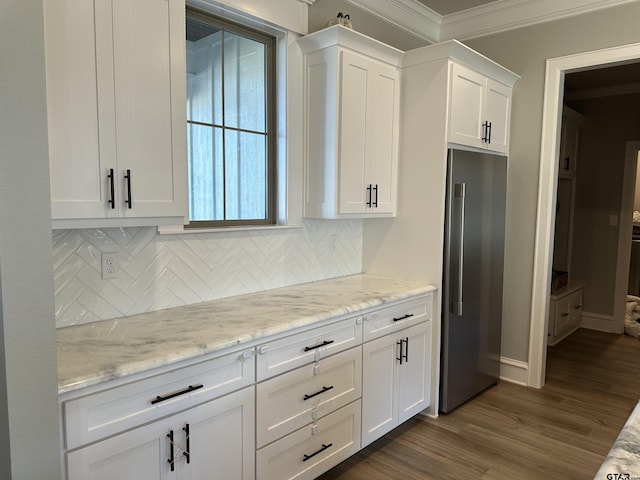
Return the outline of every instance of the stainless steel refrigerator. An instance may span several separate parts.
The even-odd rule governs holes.
[[[442,341],[440,409],[445,414],[498,381],[500,368],[505,227],[506,181],[506,157],[460,150],[448,150],[447,191],[445,210],[445,233],[442,314]]]

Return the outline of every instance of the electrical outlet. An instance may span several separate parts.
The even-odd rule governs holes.
[[[333,252],[336,250],[337,246],[337,235],[335,234],[330,234],[329,237],[329,251]]]
[[[119,268],[118,261],[118,253],[114,252],[108,253],[101,253],[101,264],[102,266],[101,271],[102,279],[114,279],[118,277],[118,272]]]

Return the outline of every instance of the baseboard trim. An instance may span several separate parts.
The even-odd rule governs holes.
[[[501,380],[520,385],[527,386],[528,384],[528,363],[521,361],[501,356],[500,359],[501,364],[500,373],[500,380]]]
[[[614,323],[613,316],[587,312],[583,312],[580,324],[580,327],[610,333],[621,333],[619,326]]]

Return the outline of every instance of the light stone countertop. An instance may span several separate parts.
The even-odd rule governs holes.
[[[343,315],[435,290],[434,286],[425,283],[402,280],[366,274],[358,274],[221,299],[126,317],[58,329],[57,337],[59,393],[64,393],[235,346]]]

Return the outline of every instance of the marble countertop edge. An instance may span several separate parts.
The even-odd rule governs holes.
[[[429,293],[437,289],[433,285],[363,274],[265,291],[126,317],[60,329],[58,336],[58,370],[59,374],[58,393],[62,394],[175,364],[211,354],[232,352],[236,346],[239,352],[244,346],[251,348],[270,337],[300,330],[310,326],[413,296]],[[395,283],[386,292],[384,286],[375,292],[354,291],[359,281],[384,285],[385,280]],[[290,310],[294,302],[305,302],[299,312]],[[320,289],[319,298],[295,297],[301,294],[314,294]],[[339,306],[326,304],[333,296]],[[217,317],[221,312],[226,319],[223,323]],[[243,316],[257,317],[243,322]],[[279,312],[286,312],[282,319],[277,317]],[[334,295],[330,293],[334,285],[337,289]],[[270,299],[268,304],[260,304],[266,299]]]

